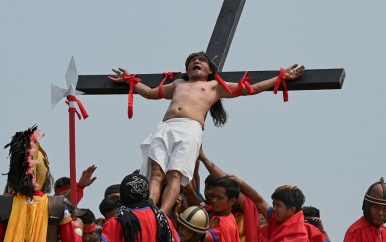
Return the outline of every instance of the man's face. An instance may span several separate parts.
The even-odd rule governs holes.
[[[92,241],[93,237],[94,239],[95,229],[93,230],[86,230],[88,231],[83,230],[82,240],[83,242],[87,242]],[[90,226],[95,225],[94,223],[92,224],[84,224],[84,227],[83,228]]]
[[[371,204],[370,211],[371,217],[372,215],[373,223],[376,225],[382,225],[386,219],[386,207],[385,205]]]
[[[193,237],[195,234],[195,232],[191,230],[182,224],[179,224],[178,228],[177,230],[181,240],[181,242],[188,241],[193,238]]]
[[[213,186],[209,185],[205,185],[204,194],[206,202],[206,204],[210,205],[212,204],[213,196]]]
[[[279,224],[280,224],[285,221],[295,213],[296,209],[294,206],[289,208],[286,207],[286,206],[282,201],[277,199],[273,199],[273,212],[275,221]]]
[[[212,211],[216,214],[220,214],[225,213],[229,211],[231,211],[233,205],[236,199],[232,198],[233,199],[229,199],[226,193],[226,189],[224,187],[216,186],[214,186],[212,191],[213,191],[212,207]]]
[[[212,71],[208,63],[205,58],[199,55],[197,55],[191,59],[188,65],[187,72],[188,77],[189,75],[189,79],[191,79],[203,77],[207,78],[211,73],[212,75]]]

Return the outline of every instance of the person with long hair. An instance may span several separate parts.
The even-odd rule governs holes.
[[[131,75],[125,68],[113,69],[115,74],[108,76],[113,81],[126,83],[133,87],[135,92],[148,99],[158,99],[163,98],[172,100],[163,119],[153,133],[149,135],[141,145],[142,154],[144,161],[140,173],[150,178],[150,196],[157,205],[160,199],[162,185],[166,178],[167,185],[162,195],[161,204],[161,210],[166,214],[170,211],[180,192],[180,185],[186,186],[192,180],[195,166],[201,144],[205,121],[208,111],[212,115],[215,126],[222,127],[227,121],[227,115],[221,103],[221,98],[233,98],[242,95],[258,94],[273,87],[277,81],[277,77],[253,84],[250,89],[236,83],[222,82],[215,79],[217,67],[205,52],[200,52],[189,55],[185,62],[186,72],[182,79],[178,79],[169,84],[163,85],[155,88],[151,88],[141,83],[139,79]],[[295,64],[286,69],[282,69],[280,77],[290,80],[298,78],[304,70],[304,66],[299,67]]]

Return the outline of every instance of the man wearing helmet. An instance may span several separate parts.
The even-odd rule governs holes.
[[[209,229],[209,216],[207,212],[202,207],[198,206],[191,206],[184,210],[177,218],[178,223],[177,224],[177,230],[181,240],[181,242],[196,242],[203,241],[205,234]]]
[[[363,212],[363,216],[351,225],[348,229],[345,235],[344,242],[386,242],[386,229],[384,225],[386,221],[386,188],[383,177],[377,182],[372,184],[367,191],[365,195],[362,208]]]

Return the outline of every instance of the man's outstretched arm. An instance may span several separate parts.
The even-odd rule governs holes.
[[[152,88],[151,88],[144,84],[140,82],[139,82],[135,84],[135,92],[148,99],[159,99],[163,98],[167,99],[171,99],[173,94],[174,88],[174,84],[172,83],[167,84],[162,86],[161,88],[162,92],[162,97],[160,97],[158,87]],[[117,74],[107,76],[109,79],[118,82],[123,82],[129,84],[129,81],[123,77],[124,75],[129,76],[130,74],[127,69],[122,68],[118,68],[118,70],[114,69],[111,70]]]
[[[254,93],[250,93],[250,92],[244,85],[241,95],[252,95],[257,94],[270,89],[275,85],[277,78],[277,76],[263,81],[251,85],[251,86],[254,91]],[[285,80],[291,81],[296,79],[300,77],[305,68],[303,65],[297,68],[298,64],[295,64],[285,69],[284,73],[285,75]],[[220,98],[233,98],[239,96],[239,94],[231,94],[221,85],[220,84],[218,90]],[[236,89],[238,85],[238,83],[234,83],[226,82],[226,83],[232,91]]]

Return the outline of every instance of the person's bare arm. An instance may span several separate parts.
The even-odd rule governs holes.
[[[198,159],[202,161],[204,164],[211,176],[215,179],[222,178],[220,177],[224,177],[228,174],[225,173],[217,166],[207,158],[201,146],[200,149]],[[240,205],[241,207],[242,208],[243,208],[244,200],[244,194],[242,193],[241,192],[236,202],[236,204]]]
[[[158,87],[152,88],[151,88],[144,84],[140,82],[138,82],[135,86],[135,92],[144,97],[148,99],[159,99],[161,98],[158,93]],[[117,68],[120,70],[112,69],[116,74],[107,76],[109,79],[118,82],[124,82],[130,84],[123,77],[123,75],[130,75],[130,74],[127,69],[121,68]],[[163,98],[167,99],[171,99],[173,95],[174,87],[174,83],[170,83],[162,86],[162,90]]]
[[[204,164],[211,176],[215,179],[220,178],[226,176],[226,174],[217,166],[208,159],[205,154],[201,145],[200,149],[198,159]]]
[[[324,228],[322,221],[322,219],[318,217],[314,217],[313,220],[317,221],[317,226],[316,226],[323,235],[325,235],[325,236],[329,242],[330,241],[331,241],[327,233],[327,232]]]
[[[248,184],[244,181],[236,176],[232,175],[228,175],[228,177],[234,180],[239,184],[241,191],[244,195],[249,197],[255,203],[258,210],[268,221],[268,211],[270,206],[269,205],[259,193]]]
[[[204,201],[197,195],[197,190],[195,190],[192,181],[193,183],[193,179],[188,185],[183,188],[183,190],[185,193],[187,199],[188,205],[188,206],[199,205]]]
[[[196,192],[199,192],[200,190],[200,178],[199,169],[200,161],[198,158],[196,161],[196,164],[193,176],[194,180],[194,182],[193,186]]]
[[[244,87],[241,95],[254,95],[260,93],[269,89],[273,87],[277,79],[277,76],[267,80],[253,84],[251,86],[255,92],[254,93],[250,93],[248,89]],[[285,80],[289,81],[294,80],[301,76],[301,75],[305,68],[303,65],[297,68],[298,64],[295,64],[285,69],[284,75],[285,73]],[[218,87],[219,97],[222,98],[233,98],[238,96],[238,94],[230,94],[223,86],[219,84]],[[229,87],[231,90],[235,90],[237,88],[238,84],[239,83],[234,83],[226,82],[226,83]]]

